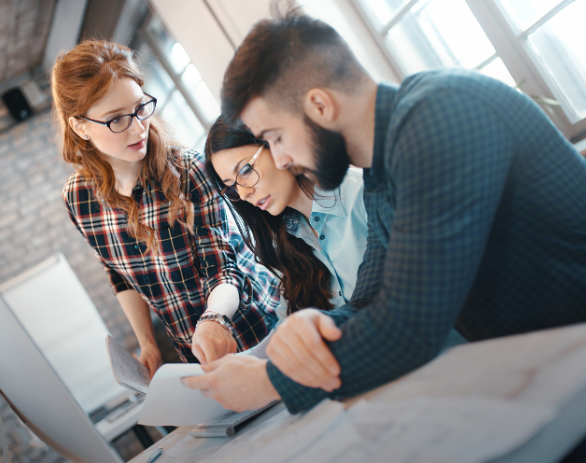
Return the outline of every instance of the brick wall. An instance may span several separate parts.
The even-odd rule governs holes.
[[[110,288],[104,271],[94,256],[92,250],[70,221],[61,199],[61,189],[73,169],[63,162],[55,143],[56,133],[49,112],[45,112],[0,134],[0,283],[37,264],[57,252],[64,254],[99,311],[112,335],[132,351],[137,347],[136,339],[124,314]],[[22,425],[4,401],[0,397],[0,412],[7,428],[9,443],[14,462],[59,462],[64,461],[60,456],[31,434]],[[5,463],[4,457],[0,451],[0,463]]]

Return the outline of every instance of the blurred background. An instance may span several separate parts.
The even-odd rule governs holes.
[[[223,72],[234,51],[257,20],[268,17],[270,0],[0,0],[0,205],[0,285],[59,252],[63,254],[113,336],[131,352],[137,350],[137,341],[91,249],[70,222],[61,199],[61,189],[73,169],[61,159],[57,137],[58,131],[51,114],[50,71],[58,53],[87,38],[106,38],[135,49],[146,76],[145,91],[158,99],[157,110],[173,128],[177,139],[187,146],[202,151],[208,129],[219,113],[219,95]],[[583,30],[586,17],[586,0],[310,0],[298,2],[308,14],[330,23],[346,39],[366,69],[378,80],[401,81],[407,74],[440,67],[465,67],[492,76],[531,95],[543,108],[566,137],[582,151],[586,151],[586,51],[583,45]],[[32,434],[0,397],[0,414],[5,421],[14,462],[56,462],[65,460]],[[134,435],[129,432],[116,439],[113,444],[126,461],[143,449]],[[158,339],[167,361],[177,361],[161,329],[157,328]]]

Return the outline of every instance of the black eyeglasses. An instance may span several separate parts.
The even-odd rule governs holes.
[[[238,201],[241,199],[236,187],[238,185],[248,188],[254,187],[260,181],[260,176],[256,170],[252,166],[260,154],[264,147],[262,144],[259,149],[251,159],[250,162],[243,166],[238,172],[236,176],[235,181],[232,185],[226,186],[221,190],[221,194],[231,201]]]
[[[114,118],[106,122],[95,120],[81,116],[76,116],[79,118],[106,126],[114,133],[120,133],[128,129],[131,125],[134,117],[141,121],[145,120],[152,116],[156,107],[157,99],[147,94],[144,95],[152,99],[139,105],[137,109],[134,113],[114,117]]]

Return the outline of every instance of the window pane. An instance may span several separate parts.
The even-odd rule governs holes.
[[[176,73],[180,74],[184,71],[185,67],[189,62],[189,59],[183,47],[172,38],[165,28],[161,20],[157,17],[155,17],[149,26],[150,31],[151,31],[161,48]]]
[[[182,80],[185,85],[189,91],[194,92],[198,84],[202,79],[201,75],[197,69],[193,64],[189,64],[186,69],[182,76]]]
[[[482,74],[499,80],[512,87],[516,87],[516,83],[501,59],[497,58],[479,70]]]
[[[180,92],[176,90],[162,112],[163,119],[170,125],[173,130],[173,135],[176,140],[188,147],[193,147],[205,132],[204,128],[196,117]]]
[[[411,11],[394,27],[388,32],[387,39],[389,46],[402,63],[405,73],[409,74],[440,67],[462,67],[474,69],[496,52],[464,0],[432,0],[426,2],[422,2]]]
[[[586,16],[586,2],[580,1],[571,4],[538,29],[528,37],[528,42],[537,58],[563,94],[568,103],[563,105],[565,111],[571,121],[575,122],[580,119],[586,117],[586,48],[584,44],[584,23]]]
[[[153,55],[149,47],[145,45],[142,45],[139,51],[140,62],[145,72],[145,83],[143,88],[145,92],[157,98],[158,102],[158,107],[163,107],[172,91],[174,87],[174,83],[158,61]]]
[[[205,82],[201,81],[197,84],[194,94],[197,103],[207,121],[211,123],[220,115],[220,107],[217,101],[209,89]]]
[[[362,2],[370,12],[372,19],[376,21],[379,27],[382,27],[387,24],[402,5],[409,0],[362,0]]]
[[[509,18],[517,27],[519,31],[523,31],[532,25],[552,9],[559,4],[563,0],[497,0],[503,8],[501,8]]]
[[[187,54],[181,44],[175,43],[172,48],[169,56],[169,60],[173,68],[178,74],[182,73],[189,62],[189,58]]]
[[[200,153],[204,153],[205,151],[205,144],[207,136],[205,133],[195,144],[193,147],[196,151]]]

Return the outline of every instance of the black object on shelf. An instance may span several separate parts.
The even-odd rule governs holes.
[[[1,98],[13,118],[18,122],[24,121],[33,115],[33,111],[20,88],[13,88],[2,94]]]

